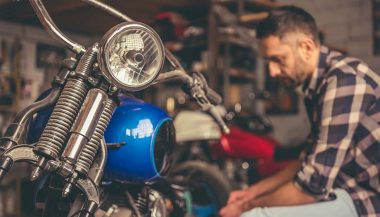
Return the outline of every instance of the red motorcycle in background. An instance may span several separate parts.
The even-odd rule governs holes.
[[[227,158],[238,159],[242,159],[247,161],[254,160],[254,169],[257,173],[253,174],[259,177],[253,177],[252,182],[264,177],[271,175],[287,166],[291,162],[297,160],[298,156],[306,144],[302,144],[292,147],[284,147],[278,143],[275,139],[270,136],[270,134],[273,130],[270,122],[261,116],[252,115],[250,116],[241,116],[235,117],[233,122],[230,127],[230,134],[222,134],[220,141],[215,145],[213,147],[217,158],[223,159]]]
[[[226,116],[230,119],[229,127],[231,131],[229,134],[224,134],[212,117],[205,113],[194,111],[181,111],[175,117],[174,122],[176,129],[179,148],[175,154],[174,165],[180,164],[187,161],[202,161],[217,165],[219,169],[229,181],[233,188],[243,188],[286,167],[289,163],[296,160],[304,145],[300,145],[290,148],[283,147],[274,139],[269,135],[272,131],[272,127],[269,121],[264,117],[255,115],[243,116],[234,114],[232,119],[230,114]]]

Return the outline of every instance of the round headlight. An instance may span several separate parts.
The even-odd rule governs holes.
[[[105,77],[117,87],[129,91],[135,91],[143,89],[153,82],[158,75],[164,62],[165,57],[163,44],[156,32],[152,29],[144,24],[136,22],[128,22],[126,23],[122,23],[114,27],[106,33],[100,43],[100,51],[98,57],[98,61],[100,64],[100,68],[104,74]]]

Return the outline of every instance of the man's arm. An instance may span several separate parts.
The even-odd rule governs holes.
[[[259,196],[265,195],[274,191],[281,186],[290,181],[293,180],[295,175],[299,168],[301,164],[301,160],[299,160],[289,164],[286,168],[280,171],[274,175],[262,180],[256,184],[255,184],[247,190],[253,194],[254,194],[254,198],[261,197]]]
[[[289,181],[285,184],[273,192],[263,196],[255,200],[251,200],[242,204],[243,211],[256,207],[262,207],[298,205],[315,202],[317,200],[327,198],[342,164],[344,160],[344,157],[352,142],[353,135],[359,123],[374,100],[375,99],[373,91],[363,78],[350,74],[344,73],[336,69],[332,76],[327,79],[326,93],[323,97],[323,102],[320,106],[321,112],[321,124],[319,127],[319,135],[313,150],[303,162],[293,181]]]
[[[293,169],[295,165],[294,163],[292,166],[287,168],[288,172],[283,172],[271,177],[272,178],[265,179],[271,183],[266,185],[262,182],[254,186],[260,187],[261,185],[271,192],[263,195],[265,191],[262,191],[262,196],[258,198],[256,197],[239,201],[232,203],[221,209],[220,213],[218,214],[222,217],[240,216],[242,212],[247,211],[256,207],[264,207],[281,206],[312,203],[316,201],[314,197],[303,192],[293,185],[292,181],[288,181],[284,184],[279,187],[275,187],[282,182],[274,179],[277,177],[281,178],[282,181],[287,180],[290,174],[295,172],[290,173],[292,167]],[[275,190],[271,190],[271,187],[278,188]],[[283,176],[279,175],[282,174]]]
[[[259,199],[254,199],[246,202],[242,204],[242,208],[243,212],[252,209],[256,207],[265,207],[282,206],[299,205],[303,204],[312,203],[316,201],[314,197],[308,194],[303,192],[296,187],[295,186],[292,181],[288,181],[287,183],[278,188],[273,192],[258,198]]]

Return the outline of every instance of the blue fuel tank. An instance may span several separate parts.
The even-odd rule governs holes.
[[[149,182],[158,178],[165,173],[169,166],[169,157],[175,145],[175,135],[174,126],[171,118],[163,111],[157,107],[139,100],[128,98],[123,98],[120,105],[116,110],[105,133],[105,137],[108,147],[108,156],[105,173],[106,177],[115,181],[126,182]]]
[[[108,180],[120,182],[137,183],[152,182],[159,178],[166,172],[169,167],[169,158],[174,148],[175,142],[175,132],[172,120],[164,111],[155,106],[134,98],[128,97],[120,97],[120,104],[115,111],[105,132],[105,138],[107,145],[107,161],[105,171],[105,176]],[[27,136],[27,142],[32,143],[37,142],[52,112],[52,107],[38,112],[31,122]],[[48,92],[45,92],[38,98],[41,99],[47,96]]]

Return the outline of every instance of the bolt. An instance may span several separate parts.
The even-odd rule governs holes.
[[[31,181],[35,181],[41,177],[43,173],[43,169],[46,165],[46,159],[43,157],[39,157],[37,164],[34,170],[32,171],[31,176]]]
[[[42,173],[42,169],[40,167],[36,167],[32,173],[31,178],[30,177],[31,181],[34,181],[40,178],[38,177],[41,177]]]
[[[72,183],[68,183],[64,188],[63,192],[62,193],[62,197],[65,198],[68,196],[69,196],[70,192],[71,192],[73,185]]]
[[[117,91],[117,87],[115,86],[111,86],[110,89],[111,92],[116,92]]]
[[[94,78],[90,77],[89,76],[88,81],[93,85],[97,84],[96,83],[96,80]]]

